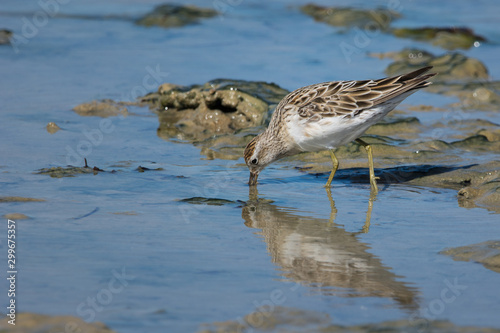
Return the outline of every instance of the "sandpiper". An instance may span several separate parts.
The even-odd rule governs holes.
[[[366,149],[368,155],[370,182],[372,189],[377,192],[376,178],[374,172],[372,152],[370,145],[359,138],[368,128],[379,121],[407,97],[418,90],[432,83],[426,80],[430,78],[436,73],[424,74],[433,67],[428,66],[409,73],[397,76],[375,80],[347,81],[339,81],[320,83],[297,89],[283,98],[277,107],[266,130],[251,140],[246,147],[244,153],[244,159],[250,171],[249,185],[256,185],[259,174],[265,167],[276,160],[303,152],[311,152],[325,150],[329,150],[333,165],[331,173],[325,186],[329,188],[339,164],[333,150],[352,141],[356,141]]]

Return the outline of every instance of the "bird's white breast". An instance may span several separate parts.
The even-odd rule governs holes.
[[[362,113],[353,117],[347,116],[342,116],[324,117],[319,120],[312,120],[299,116],[297,112],[290,115],[286,123],[288,132],[290,136],[303,151],[318,151],[328,149],[334,149],[350,142],[360,137],[369,127],[377,122],[391,110],[386,107],[376,107],[372,109],[363,111]]]

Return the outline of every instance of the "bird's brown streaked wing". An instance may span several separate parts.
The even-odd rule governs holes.
[[[406,92],[413,90],[423,88],[431,83],[426,80],[435,75],[435,73],[422,75],[433,67],[429,66],[406,74],[377,80],[347,81],[329,82],[308,86],[300,89],[290,94],[283,103],[284,110],[295,109],[301,117],[307,118],[313,120],[318,120],[324,117],[342,116],[349,115],[354,116],[365,110],[390,100]]]

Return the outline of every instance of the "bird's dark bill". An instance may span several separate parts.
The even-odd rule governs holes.
[[[258,173],[254,173],[250,172],[249,185],[252,186],[257,184],[258,175],[259,175]]]

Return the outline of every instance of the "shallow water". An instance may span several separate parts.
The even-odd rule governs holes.
[[[354,324],[413,318],[446,319],[456,324],[500,328],[498,274],[475,263],[455,261],[438,253],[446,248],[499,239],[499,215],[483,209],[459,207],[455,190],[416,187],[393,184],[380,186],[380,194],[372,201],[368,184],[353,183],[344,178],[335,180],[331,198],[322,186],[328,177],[304,174],[285,161],[267,168],[260,177],[259,193],[250,193],[246,184],[248,172],[241,159],[236,161],[208,160],[191,144],[161,140],[157,135],[158,117],[146,108],[131,107],[128,117],[97,118],[80,116],[70,110],[77,104],[95,99],[131,100],[165,82],[190,85],[221,77],[274,82],[287,89],[327,80],[381,77],[388,61],[365,57],[366,52],[380,52],[418,45],[439,53],[443,51],[426,44],[380,34],[348,62],[339,49],[339,41],[354,39],[352,30],[342,34],[299,13],[296,7],[306,1],[245,1],[227,8],[226,15],[191,26],[169,30],[134,26],[130,20],[150,10],[159,1],[104,1],[60,5],[65,17],[50,18],[26,44],[0,47],[2,74],[0,81],[1,195],[40,198],[47,201],[1,203],[2,214],[20,212],[32,218],[18,221],[18,311],[74,315],[90,321],[102,321],[118,332],[185,332],[198,330],[203,323],[240,319],[260,306],[281,306],[328,313],[335,324]],[[404,17],[394,25],[467,25],[493,42],[465,52],[485,62],[493,78],[500,77],[497,12],[500,8],[495,1],[457,5],[453,2],[410,2],[401,1]],[[4,0],[0,9],[2,27],[18,31],[40,8],[35,1]],[[32,173],[42,168],[80,163],[84,154],[90,166],[97,166],[107,172],[56,178]],[[448,105],[454,99],[421,91],[407,99],[406,104]],[[223,205],[197,205],[179,200],[196,197],[228,199]],[[438,114],[419,113],[422,123],[453,119],[448,110]],[[63,129],[51,136],[44,127],[53,120]],[[123,19],[97,19],[105,14],[123,14]],[[143,80],[152,71],[158,73],[157,83]],[[500,123],[500,116],[488,112],[491,122]],[[444,138],[451,140],[454,130],[443,131]],[[137,172],[139,166],[163,170]],[[203,7],[213,2],[192,1]]]

